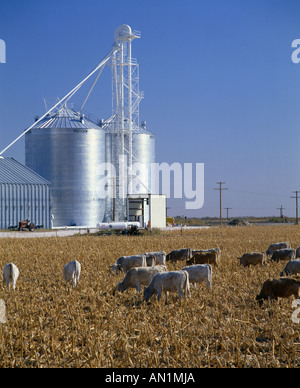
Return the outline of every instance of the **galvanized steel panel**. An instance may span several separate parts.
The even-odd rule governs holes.
[[[95,124],[89,120],[83,115],[73,110],[63,106],[60,110],[50,114],[47,116],[33,127],[34,129],[53,128],[63,128],[84,129],[91,129],[95,128]]]
[[[12,158],[8,158],[0,157],[0,183],[4,183],[27,184],[43,184],[49,185],[50,183],[36,173],[20,163],[16,160]]]
[[[138,175],[134,179],[135,183],[136,183],[133,187],[133,192],[129,194],[148,193],[152,193],[151,170],[151,164],[155,162],[155,136],[150,133],[135,133],[134,131],[132,140],[133,156],[133,164],[138,163],[135,173]]]
[[[94,124],[88,128],[82,127],[72,119],[66,117],[68,123],[60,121],[61,125],[66,125],[67,128],[52,128],[52,123],[50,128],[34,128],[26,134],[25,143],[25,149],[26,165],[51,182],[51,212],[54,216],[53,225],[58,226],[72,225],[93,227],[104,218],[105,208],[105,200],[98,197],[97,186],[100,178],[97,169],[100,164],[105,162],[105,135],[104,130]]]
[[[155,136],[144,128],[142,127],[134,127],[132,135],[133,163],[133,172],[134,174],[133,179],[132,192],[127,194],[145,194],[152,193],[151,170],[151,164],[155,162]],[[116,145],[117,141],[117,132],[112,128],[108,128],[106,131],[106,163],[112,163],[118,172],[117,165],[119,159],[118,149]],[[113,202],[111,198],[106,198],[106,216],[105,220],[109,222],[113,220]],[[129,136],[126,133],[124,141],[126,150],[128,148]],[[117,207],[116,214],[117,218],[120,211]],[[117,206],[119,202],[118,197],[114,204]],[[116,194],[118,195],[117,189]]]
[[[36,225],[42,225],[46,228],[50,228],[51,224],[50,219],[50,183],[36,173],[12,158],[1,158],[0,159],[0,229],[6,229],[10,226],[17,226],[20,220],[29,219]]]
[[[0,229],[6,229],[11,226],[17,226],[20,221],[28,219],[36,225],[43,225],[44,228],[51,228],[50,211],[50,185],[28,184],[8,184],[0,183]]]

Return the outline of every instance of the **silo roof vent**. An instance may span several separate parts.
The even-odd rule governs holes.
[[[63,107],[55,112],[48,115],[41,121],[34,125],[33,129],[57,128],[84,129],[100,129],[100,126],[93,122],[87,119],[84,114],[72,109],[68,107]]]

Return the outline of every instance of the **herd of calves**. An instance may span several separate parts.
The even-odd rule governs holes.
[[[221,250],[217,248],[206,250],[193,250],[189,248],[174,250],[168,254],[164,252],[153,252],[130,256],[123,256],[117,259],[115,263],[110,266],[114,273],[123,272],[125,276],[122,282],[118,283],[113,292],[123,292],[130,288],[134,288],[140,293],[144,285],[144,301],[148,302],[152,295],[157,294],[159,301],[164,290],[167,299],[169,292],[178,292],[180,302],[184,295],[190,296],[190,283],[196,287],[196,283],[206,282],[208,288],[212,286],[212,265],[219,267],[221,256]],[[265,253],[246,253],[238,259],[244,267],[252,265],[265,265],[267,260],[276,261],[288,261],[280,274],[280,278],[267,280],[263,285],[261,291],[256,300],[261,304],[263,300],[270,299],[286,298],[293,295],[296,299],[300,298],[300,281],[290,276],[300,274],[300,247],[294,250],[288,242],[272,244]],[[63,267],[63,276],[66,283],[72,283],[73,289],[78,283],[81,271],[81,264],[76,259]],[[3,267],[3,283],[7,284],[9,290],[16,287],[16,283],[19,276],[19,270],[12,262]],[[166,265],[167,260],[173,264],[179,261],[186,261],[186,266],[180,270],[174,271],[168,271]]]

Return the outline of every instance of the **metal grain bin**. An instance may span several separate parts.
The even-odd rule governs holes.
[[[105,134],[104,130],[75,111],[65,106],[58,111],[41,121],[26,134],[25,143],[25,155],[26,165],[51,182],[51,212],[54,218],[53,223],[54,227],[59,226],[82,226],[93,227],[104,218],[105,206],[105,200],[99,197],[97,191],[97,185],[99,181],[98,166],[105,161]]]
[[[133,164],[135,177],[133,179],[132,194],[141,194],[152,193],[151,170],[151,164],[155,162],[155,136],[151,132],[147,131],[145,127],[141,127],[133,131],[132,141],[133,155]]]
[[[128,187],[127,194],[147,194],[152,193],[151,170],[151,164],[155,162],[155,136],[144,127],[146,126],[139,127],[135,125],[132,132],[133,167],[133,180],[132,189],[130,193],[129,178],[127,179]],[[113,125],[106,128],[106,162],[113,164],[116,168],[116,172],[118,173],[117,165],[119,160],[118,135]],[[114,204],[112,198],[107,198],[106,203],[106,221],[111,221],[114,219],[113,210],[113,206],[115,206],[115,220],[122,220],[126,219],[126,215],[123,214],[124,209],[118,197],[118,189],[119,181],[117,176],[115,183],[115,187],[113,190],[113,181],[110,185],[111,196],[116,195],[117,197]],[[124,137],[125,150],[128,150],[129,137],[126,133]],[[126,153],[127,159],[128,157],[128,153]],[[112,193],[114,189],[116,193]]]

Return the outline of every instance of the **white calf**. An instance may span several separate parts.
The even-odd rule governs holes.
[[[153,264],[154,263],[152,261],[154,256],[155,261],[154,265],[166,265],[166,252],[162,251],[158,251],[160,252],[151,252],[145,253],[146,255],[147,266],[152,266]]]
[[[181,303],[181,299],[184,295],[184,293],[188,293],[190,297],[190,291],[189,276],[187,271],[172,271],[170,272],[162,272],[155,275],[152,280],[148,288],[144,288],[144,301],[148,302],[151,297],[154,293],[158,293],[158,300],[160,300],[163,290],[166,294],[166,301],[168,298],[168,292],[178,292],[180,304]]]
[[[73,260],[73,261],[65,265],[63,271],[64,280],[67,282],[65,283],[72,282],[73,289],[74,288],[75,288],[79,280],[81,271],[81,265],[77,260]]]
[[[286,264],[283,270],[280,274],[281,277],[285,275],[287,276],[296,275],[299,273],[300,273],[300,259],[295,259],[297,260],[290,261]]]
[[[159,265],[161,266],[143,267],[136,267],[129,270],[126,275],[122,282],[118,283],[116,290],[123,292],[129,288],[136,288],[138,292],[141,292],[141,285],[148,286],[155,275],[160,272],[166,272],[166,266]]]
[[[13,290],[15,290],[16,282],[19,276],[19,271],[17,267],[13,263],[9,263],[4,267],[3,274],[3,285],[5,281],[8,287],[8,290],[10,290],[10,286],[12,283]]]
[[[204,281],[206,281],[207,287],[210,288],[212,284],[212,268],[210,264],[199,264],[197,265],[187,266],[182,269],[183,271],[187,271],[189,275],[189,282],[194,285],[194,288],[196,288],[196,283],[200,283]]]
[[[135,267],[147,267],[146,256],[145,254],[139,254],[141,255],[125,256],[121,257],[117,259],[117,261],[109,268],[112,268],[114,273],[117,274],[119,270],[120,272],[122,269],[125,274],[132,268]]]

